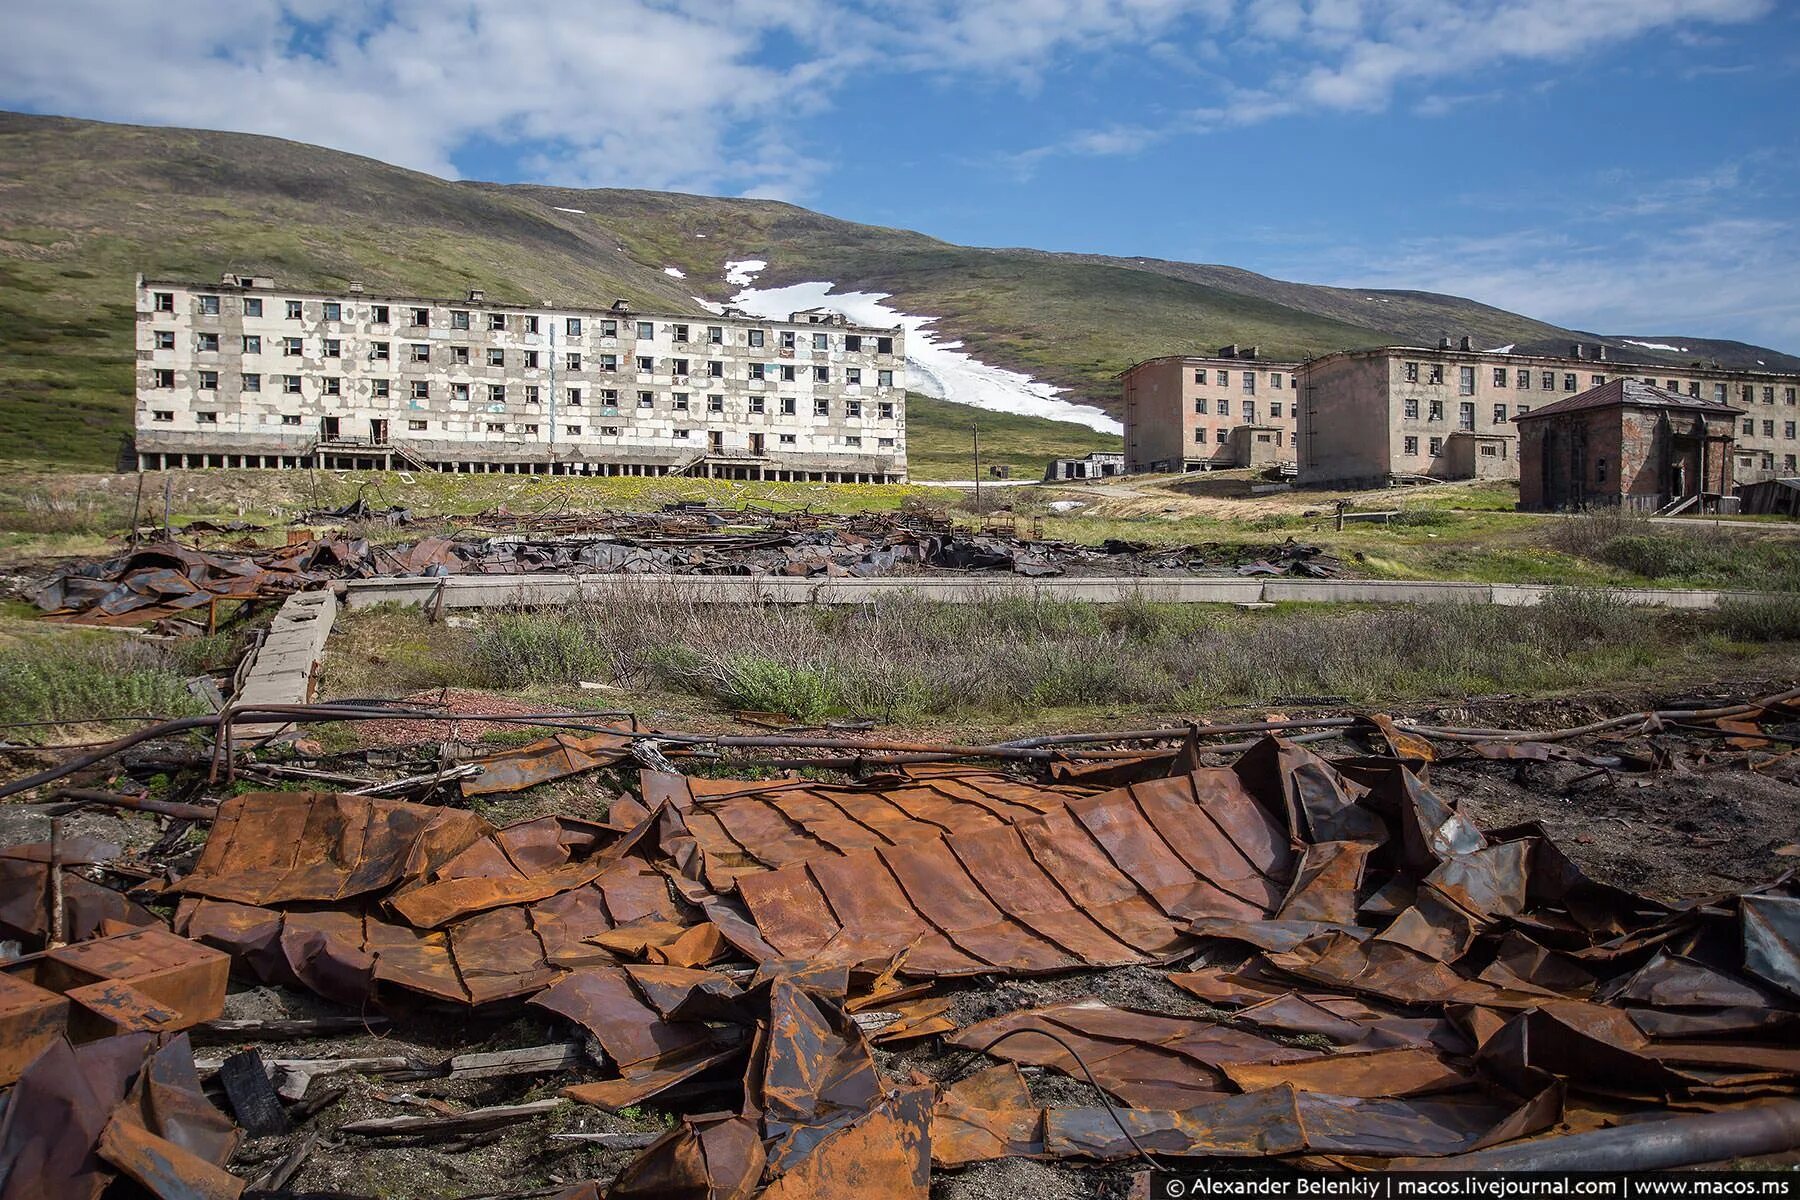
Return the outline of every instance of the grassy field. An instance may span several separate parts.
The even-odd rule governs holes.
[[[909,473],[914,481],[963,480],[974,478],[973,427],[979,423],[983,474],[991,464],[1009,466],[1013,478],[1041,479],[1048,461],[1055,457],[1081,456],[1098,451],[1120,452],[1124,441],[1120,436],[1101,433],[1078,424],[1027,416],[987,412],[909,392],[906,412]]]
[[[333,695],[401,694],[443,686],[505,691],[547,704],[622,706],[659,720],[718,721],[740,710],[774,712],[807,722],[856,716],[918,729],[955,727],[959,722],[1031,726],[1135,713],[1182,714],[1327,696],[1358,705],[1639,682],[1721,669],[1791,671],[1800,635],[1800,601],[1748,604],[1701,616],[1646,612],[1593,593],[1563,592],[1531,611],[1477,606],[1426,609],[1296,605],[1252,613],[1221,605],[1095,604],[1009,598],[958,606],[898,597],[855,608],[719,607],[693,603],[677,583],[647,584],[641,603],[480,614],[472,629],[429,624],[416,610],[380,609],[348,615],[325,663],[325,684]]]

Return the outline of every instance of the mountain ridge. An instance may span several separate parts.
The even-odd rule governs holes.
[[[477,287],[500,299],[604,306],[621,297],[638,307],[699,314],[736,290],[723,279],[726,260],[764,259],[757,287],[829,280],[837,291],[883,291],[897,310],[933,317],[932,333],[985,361],[1070,389],[1069,397],[1119,412],[1116,372],[1138,359],[1173,353],[1206,353],[1227,342],[1259,346],[1265,357],[1284,358],[1390,342],[1434,344],[1439,332],[1527,349],[1604,341],[1615,360],[1676,363],[1714,357],[1728,364],[1800,371],[1800,359],[1768,348],[1675,335],[1633,339],[1688,347],[1686,355],[1643,349],[1457,297],[1417,291],[1335,288],[1278,280],[1236,267],[1020,248],[964,247],[911,230],[846,221],[784,202],[645,191],[443,180],[369,158],[274,137],[0,112],[0,345],[0,459],[56,461],[91,466],[110,461],[131,420],[133,274],[214,278],[224,271],[269,275],[297,287],[331,288],[357,281],[372,289],[450,296]]]

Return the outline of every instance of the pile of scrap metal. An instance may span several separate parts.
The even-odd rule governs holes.
[[[476,574],[587,573],[670,575],[884,576],[928,573],[938,570],[1006,572],[1034,578],[1082,571],[1090,574],[1227,573],[1321,577],[1341,574],[1341,565],[1317,546],[1288,541],[1274,546],[1215,544],[1163,548],[1112,540],[1097,547],[996,535],[958,533],[933,518],[799,514],[729,514],[707,511],[670,514],[615,514],[582,520],[582,531],[436,536],[390,546],[338,535],[266,550],[209,553],[168,542],[155,542],[117,558],[65,568],[37,585],[30,599],[56,619],[124,625],[180,616],[226,601],[276,597],[335,579]]]
[[[1193,751],[1114,758],[1043,784],[967,763],[899,766],[856,782],[706,779],[646,768],[601,823],[551,815],[499,828],[463,809],[347,795],[280,792],[226,798],[191,871],[138,884],[137,899],[175,904],[173,929],[264,983],[308,990],[359,1012],[435,1003],[485,1011],[522,1004],[598,1048],[562,1095],[610,1111],[655,1101],[685,1115],[611,1182],[577,1186],[567,1197],[927,1195],[931,1172],[1009,1156],[1090,1163],[1248,1157],[1335,1168],[1470,1162],[1503,1152],[1522,1164],[1585,1132],[1696,1113],[1728,1114],[1729,1156],[1799,1143],[1800,888],[1791,877],[1685,905],[1661,902],[1589,879],[1536,824],[1480,830],[1432,783],[1432,737],[1377,719],[1357,723],[1377,752],[1329,760],[1290,739],[1264,737],[1229,765],[1203,766]],[[1153,971],[1200,1003],[1160,1012],[1080,997],[959,1017],[957,999],[1003,980],[1116,970]],[[537,747],[527,758],[579,770],[624,758],[617,744]],[[1035,1099],[1027,1073],[1062,1072],[1098,1089],[1078,1104]],[[893,1076],[881,1066],[893,1045],[961,1050],[955,1060],[914,1056]],[[1771,722],[1792,720],[1792,700],[1755,710]],[[37,909],[0,903],[7,923]]]

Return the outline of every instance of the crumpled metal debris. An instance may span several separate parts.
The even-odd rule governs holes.
[[[1080,573],[1248,573],[1332,576],[1342,568],[1317,546],[1288,541],[1274,546],[1250,547],[1227,543],[1162,548],[1115,541],[1097,547],[957,531],[948,522],[913,514],[834,515],[745,511],[732,513],[603,514],[534,526],[531,533],[478,534],[472,529],[393,545],[333,534],[279,548],[223,553],[158,541],[119,557],[62,570],[39,583],[30,596],[52,618],[125,625],[180,615],[222,600],[261,599],[348,578],[539,573],[620,573],[665,576],[702,575],[866,577],[951,571],[997,571],[1032,577]],[[307,519],[408,521],[412,515],[402,508],[378,512],[359,501],[342,509],[301,514]]]
[[[129,1033],[75,1047],[60,1039],[44,1049],[11,1090],[0,1125],[0,1200],[39,1200],[43,1197],[97,1197],[120,1173],[161,1200],[234,1200],[243,1189],[243,1182],[222,1169],[238,1143],[238,1129],[202,1093],[187,1035],[181,1033],[159,1047],[149,1033]]]

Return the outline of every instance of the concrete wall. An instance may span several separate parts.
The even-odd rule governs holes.
[[[1304,485],[1376,486],[1387,482],[1394,438],[1389,407],[1391,363],[1384,359],[1333,356],[1304,363],[1299,371],[1298,482]]]
[[[905,478],[904,349],[902,331],[831,324],[552,308],[270,288],[139,281],[136,436],[141,454],[218,450],[284,455],[303,454],[335,419],[338,441],[401,445],[421,459],[466,462],[562,461],[670,465],[708,453],[758,459],[781,469],[830,471]]]

